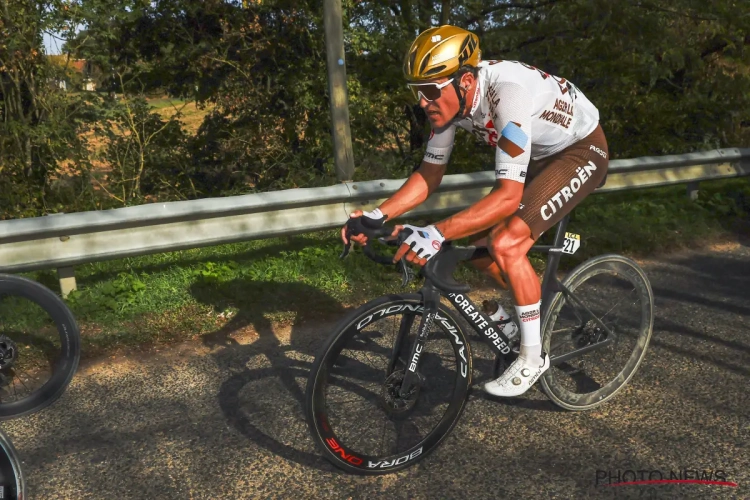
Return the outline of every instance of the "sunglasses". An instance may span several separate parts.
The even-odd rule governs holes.
[[[442,89],[451,83],[454,79],[452,78],[440,84],[434,83],[429,83],[407,84],[418,102],[423,98],[429,102],[438,99],[441,95]]]

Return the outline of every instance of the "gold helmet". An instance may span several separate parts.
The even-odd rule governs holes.
[[[414,81],[429,80],[451,75],[464,65],[476,66],[480,60],[479,40],[477,36],[466,30],[454,26],[445,25],[428,29],[420,33],[409,49],[404,62],[404,71],[407,81]]]

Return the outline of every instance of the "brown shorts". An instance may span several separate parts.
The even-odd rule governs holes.
[[[588,195],[605,183],[609,159],[608,145],[602,129],[599,124],[591,134],[556,154],[537,161],[532,160],[529,164],[521,204],[515,215],[519,216],[530,228],[534,240],[556,224]]]

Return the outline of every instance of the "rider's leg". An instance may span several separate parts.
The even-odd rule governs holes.
[[[492,258],[489,256],[470,261],[471,265],[491,278],[504,290],[508,290],[508,284],[501,270]],[[482,246],[487,246],[487,239],[485,238],[476,243],[472,242],[471,245]]]
[[[518,358],[501,377],[485,385],[485,390],[499,396],[516,396],[525,392],[549,366],[549,357],[541,351],[540,319],[541,301],[541,284],[526,255],[541,234],[555,225],[598,186],[602,185],[605,179],[608,165],[608,149],[602,128],[598,126],[588,137],[529,168],[529,173],[519,209],[507,222],[491,229],[488,247],[494,260],[502,270],[512,291],[521,327],[521,350]]]
[[[506,280],[500,269],[491,256],[480,258],[469,261],[470,264],[477,269],[493,279],[503,290],[508,290],[508,285]],[[488,246],[488,238],[490,231],[489,229],[478,233],[469,237],[469,244],[473,246],[482,247]],[[493,188],[493,191],[497,188]]]
[[[532,237],[530,228],[524,221],[517,216],[513,216],[508,220],[494,227],[489,236],[489,249],[496,268],[504,274],[511,291],[514,302],[517,306],[531,305],[541,300],[541,284],[527,256],[535,241]]]
[[[491,300],[484,300],[482,306],[485,313],[489,315],[490,319],[502,327],[503,332],[515,345],[515,341],[519,334],[519,330],[518,326],[512,319],[510,315],[503,307],[499,301]],[[469,261],[471,265],[493,279],[502,289],[507,290],[508,288],[507,280],[491,256]],[[488,244],[488,239],[489,229],[476,234],[470,237],[470,244],[479,247],[486,247]]]
[[[497,226],[490,232],[489,243],[490,253],[507,278],[512,294],[518,319],[520,324],[521,344],[518,358],[498,379],[488,382],[484,387],[487,392],[496,396],[511,397],[525,393],[549,367],[549,357],[542,352],[540,329],[541,284],[526,254],[534,243],[529,226],[517,216],[512,216],[508,222]]]

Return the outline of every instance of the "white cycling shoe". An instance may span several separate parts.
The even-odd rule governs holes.
[[[538,359],[531,361],[527,359],[524,355],[520,355],[500,377],[485,384],[483,389],[489,394],[500,397],[513,397],[518,396],[526,392],[550,366],[550,360],[547,353],[542,353],[542,364],[538,364]]]

